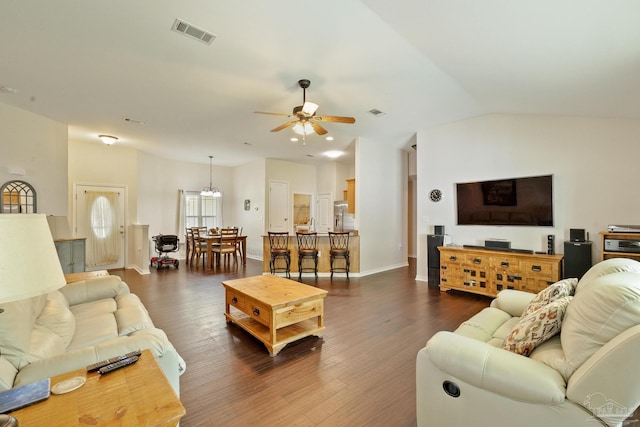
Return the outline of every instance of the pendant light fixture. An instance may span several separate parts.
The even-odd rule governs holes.
[[[217,187],[213,187],[212,182],[212,162],[213,156],[209,155],[210,163],[210,179],[209,186],[204,188],[199,195],[203,196],[214,197],[219,198],[217,197],[222,197],[222,193],[220,191]]]

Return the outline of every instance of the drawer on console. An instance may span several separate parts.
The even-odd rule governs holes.
[[[243,310],[245,306],[245,299],[244,295],[238,294],[234,292],[231,292],[227,291],[226,294],[226,303],[232,305],[237,308],[241,310]]]
[[[440,255],[440,260],[441,264],[461,264],[465,262],[465,254],[454,251],[441,250]]]
[[[465,263],[472,266],[483,267],[489,267],[491,257],[487,255],[481,254],[465,254]]]
[[[264,325],[269,327],[271,323],[271,308],[268,306],[258,301],[251,299],[247,299],[244,312],[249,315],[254,319]]]
[[[558,276],[558,263],[556,263],[545,261],[539,261],[521,260],[521,269],[524,276],[531,277],[541,278],[542,277],[552,279]]]
[[[520,261],[518,258],[506,256],[496,256],[492,256],[490,261],[491,267],[497,270],[508,271],[520,271]]]

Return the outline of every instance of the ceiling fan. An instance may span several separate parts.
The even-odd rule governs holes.
[[[306,90],[310,85],[310,80],[306,79],[300,79],[297,84],[303,89],[303,105],[294,107],[292,114],[273,113],[256,111],[255,113],[287,117],[293,117],[294,119],[279,126],[271,130],[271,132],[277,132],[292,126],[294,131],[304,137],[304,136],[314,132],[321,136],[329,132],[318,122],[325,122],[346,123],[351,124],[355,123],[355,119],[352,117],[317,115],[315,113],[318,108],[317,104],[306,101]]]

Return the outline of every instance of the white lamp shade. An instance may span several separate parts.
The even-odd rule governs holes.
[[[0,279],[0,303],[4,303],[28,298],[45,294],[63,287],[66,282],[45,214],[0,214]]]

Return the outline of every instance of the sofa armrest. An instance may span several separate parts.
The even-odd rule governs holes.
[[[510,314],[514,317],[520,317],[530,302],[536,295],[532,293],[515,290],[507,289],[499,292],[496,298],[491,302],[491,306],[502,310]]]
[[[123,282],[119,276],[112,275],[97,277],[74,283],[63,287],[59,290],[65,297],[70,305],[74,305],[108,298],[114,298],[118,295],[130,292],[128,286]]]
[[[426,352],[429,360],[440,370],[469,384],[508,398],[524,402],[548,404],[564,403],[566,387],[564,379],[557,371],[546,365],[528,358],[488,344],[450,332],[442,331],[433,336],[421,352]]]

